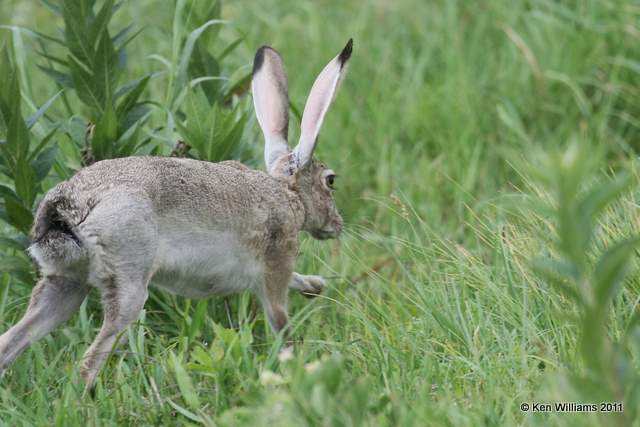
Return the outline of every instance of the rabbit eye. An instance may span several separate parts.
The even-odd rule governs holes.
[[[328,188],[333,189],[334,189],[334,186],[335,174],[331,174],[326,176],[325,181]]]

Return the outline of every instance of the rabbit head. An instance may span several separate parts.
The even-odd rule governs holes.
[[[291,151],[288,146],[288,129],[289,109],[287,77],[282,58],[274,49],[264,46],[257,50],[253,67],[252,90],[256,115],[265,138],[265,161],[268,172],[273,176],[289,179],[297,190],[305,209],[305,221],[302,229],[319,239],[337,238],[342,229],[343,221],[337,209],[334,197],[334,181],[336,174],[312,156],[318,140],[318,135],[328,109],[336,94],[340,82],[345,75],[346,65],[352,51],[351,38],[340,54],[327,64],[315,81],[306,102],[301,122],[300,139],[297,146]]]

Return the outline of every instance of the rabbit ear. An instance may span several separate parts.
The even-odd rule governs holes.
[[[311,160],[318,136],[321,127],[325,116],[331,103],[335,97],[339,84],[344,75],[346,70],[345,66],[352,53],[353,41],[351,38],[338,56],[337,56],[324,68],[315,81],[310,92],[305,106],[301,124],[301,134],[299,142],[294,151],[294,157],[299,168],[306,166]]]
[[[283,62],[279,54],[272,47],[264,46],[257,50],[253,66],[252,89],[256,115],[265,138],[265,149],[264,153],[267,170],[271,172],[272,167],[276,159],[289,151],[287,143],[289,114],[288,103],[288,88],[286,72]]]

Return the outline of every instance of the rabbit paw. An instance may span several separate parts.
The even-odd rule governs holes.
[[[305,296],[310,297],[315,297],[321,293],[326,284],[325,280],[321,276],[313,275],[302,275],[294,272],[292,279],[288,288],[297,290]]]

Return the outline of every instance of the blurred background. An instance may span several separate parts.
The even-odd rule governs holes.
[[[16,178],[6,152],[0,184],[6,186],[0,229],[0,320],[6,328],[22,314],[35,276],[24,250],[28,244],[29,214],[47,189],[97,159],[130,155],[183,155],[213,162],[233,158],[262,169],[262,141],[248,91],[253,54],[264,43],[280,51],[288,70],[291,109],[290,144],[297,143],[300,114],[314,78],[353,36],[355,46],[348,73],[325,121],[316,155],[338,173],[336,195],[347,226],[340,242],[318,243],[304,237],[298,271],[329,277],[331,285],[324,297],[311,301],[291,296],[294,332],[305,339],[293,362],[278,363],[276,344],[251,296],[199,302],[152,292],[145,318],[131,331],[129,354],[113,356],[96,393],[111,402],[76,401],[80,393],[75,365],[99,325],[99,302],[92,296],[78,318],[25,353],[0,386],[0,419],[38,423],[56,417],[64,426],[89,418],[98,426],[109,422],[233,424],[388,425],[422,425],[426,422],[455,425],[542,423],[631,423],[638,415],[630,409],[611,418],[524,414],[520,402],[550,399],[595,399],[599,390],[615,401],[637,403],[639,339],[630,332],[637,316],[640,287],[635,273],[623,285],[606,276],[618,289],[595,306],[597,254],[637,232],[636,159],[640,144],[640,3],[620,0],[348,1],[178,1],[4,0],[0,4],[0,45],[5,47],[0,76],[5,82],[14,81],[19,93],[4,83],[5,114],[0,124],[0,140],[10,140],[14,103],[30,129],[14,148],[24,147],[23,164],[33,169],[28,178]],[[620,361],[618,374],[587,358],[585,331],[595,327],[606,332],[593,340],[596,346],[623,352],[601,354]],[[602,181],[602,209],[590,211],[578,196]],[[565,260],[549,269],[559,274],[541,275],[530,265],[535,257]],[[628,249],[619,271],[636,272],[634,250]],[[581,385],[584,365],[606,384]],[[596,325],[581,323],[592,309],[598,313]],[[575,301],[561,289],[583,289]],[[583,211],[590,219],[568,226]],[[85,131],[95,123],[93,140],[86,140]],[[179,140],[192,149],[175,152]],[[623,187],[615,179],[622,174],[629,178]],[[550,209],[528,208],[533,200]]]

